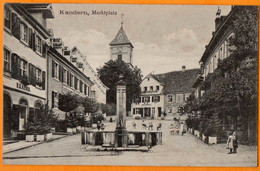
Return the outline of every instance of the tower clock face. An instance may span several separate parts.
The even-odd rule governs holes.
[[[122,42],[123,41],[123,37],[122,34],[119,34],[118,39],[119,42]]]

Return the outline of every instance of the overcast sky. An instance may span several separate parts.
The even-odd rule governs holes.
[[[141,69],[144,76],[154,71],[154,73],[163,73],[177,70],[181,70],[182,65],[185,65],[187,69],[198,68],[200,59],[205,49],[205,45],[209,42],[215,27],[215,19],[218,6],[203,6],[199,5],[195,6],[187,5],[118,5],[96,4],[53,4],[53,9],[55,14],[55,18],[48,21],[48,27],[53,29],[55,37],[62,38],[64,44],[70,47],[77,46],[82,53],[86,56],[88,61],[94,69],[104,65],[104,63],[110,59],[109,50],[110,52],[109,44],[116,35],[120,27],[122,12],[124,15],[124,29],[129,39],[134,46],[133,61],[133,66],[137,65]],[[90,15],[61,15],[59,10],[80,11],[88,11]],[[93,10],[116,11],[118,15],[91,15]],[[227,15],[232,6],[220,6],[221,11],[221,15]]]

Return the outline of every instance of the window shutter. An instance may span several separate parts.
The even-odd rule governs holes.
[[[47,49],[46,46],[46,42],[44,41],[42,41],[42,55],[45,59],[46,57],[47,51],[46,53]]]
[[[158,102],[160,102],[160,96],[158,96]]]
[[[62,68],[60,64],[59,67],[59,81],[62,81]]]
[[[35,52],[36,50],[36,35],[34,31],[32,34],[32,48]]]
[[[62,68],[61,71],[61,81],[64,82],[64,71],[65,71],[63,67],[60,68]]]
[[[32,85],[33,79],[32,80],[33,77],[33,72],[32,65],[33,64],[29,63],[29,80]]]
[[[52,90],[52,108],[54,108],[54,100],[55,102],[54,96],[54,92]]]
[[[67,71],[67,85],[70,86],[70,73],[71,72]]]
[[[36,68],[33,64],[32,66],[32,78],[33,82],[32,85],[35,86],[36,86]]]
[[[55,75],[55,63],[52,59],[52,76],[54,79]]]
[[[12,54],[11,59],[12,68],[11,66],[12,76],[15,80],[16,79],[18,78],[18,64],[16,58],[17,58],[15,54]]]
[[[12,13],[12,32],[13,36],[17,38],[18,39],[20,39],[20,20],[18,16],[16,15],[18,14]]]
[[[45,90],[46,76],[46,75],[45,71],[42,71],[42,89]]]
[[[33,33],[31,28],[29,28],[29,38],[28,43],[30,48],[32,49],[33,46],[31,45],[33,45],[32,42],[33,44],[32,39]]]
[[[152,96],[152,102],[154,102],[154,96]]]

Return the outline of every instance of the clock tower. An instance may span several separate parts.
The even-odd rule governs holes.
[[[114,39],[110,42],[110,59],[113,60],[120,60],[124,61],[124,62],[132,65],[132,60],[133,48],[134,48],[132,44],[127,37],[127,36],[123,28],[123,22],[121,22],[121,26],[117,34]]]

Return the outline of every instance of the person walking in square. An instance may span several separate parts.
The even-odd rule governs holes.
[[[230,136],[228,137],[227,144],[227,149],[230,149],[230,152],[227,154],[237,153],[238,144],[236,136],[236,132],[230,133]]]

